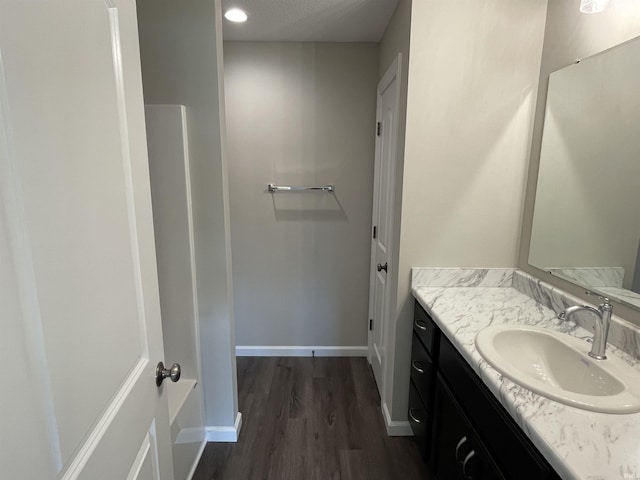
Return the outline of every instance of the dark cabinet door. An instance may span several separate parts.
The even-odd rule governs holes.
[[[429,355],[415,333],[414,332],[412,344],[411,367],[410,377],[418,392],[426,408],[430,413],[432,406],[432,400],[434,388],[434,380],[433,363]]]
[[[410,389],[408,415],[408,419],[420,451],[424,460],[429,461],[430,445],[430,431],[431,419],[430,414],[419,395],[417,390],[412,382],[410,382]]]
[[[436,389],[436,411],[440,413],[435,424],[434,445],[436,450],[435,465],[435,472],[437,480],[504,480],[484,446],[474,433],[457,403],[440,377],[438,377]]]
[[[414,308],[414,315],[413,330],[420,340],[429,354],[433,357],[437,356],[436,348],[437,344],[439,330],[429,315],[417,301]]]
[[[440,338],[438,366],[440,374],[470,420],[476,432],[497,462],[501,471],[506,477],[521,480],[547,480],[557,478],[551,468],[491,393],[457,350],[445,337]]]

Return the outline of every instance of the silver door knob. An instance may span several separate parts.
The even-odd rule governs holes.
[[[159,388],[165,378],[170,378],[172,382],[176,382],[180,379],[181,373],[181,368],[178,363],[174,363],[170,369],[165,368],[163,362],[158,362],[156,370],[156,384]]]
[[[377,265],[377,271],[379,272],[383,270],[386,272],[388,271],[388,264],[386,261],[384,265],[381,265],[379,262]]]

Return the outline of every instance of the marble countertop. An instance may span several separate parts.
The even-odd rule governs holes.
[[[557,312],[518,289],[507,271],[491,271],[480,280],[468,271],[457,277],[453,270],[441,269],[413,269],[412,294],[430,314],[448,338],[562,478],[592,480],[640,479],[640,414],[615,415],[585,411],[559,403],[536,394],[502,376],[485,361],[476,350],[474,340],[478,331],[490,325],[507,324],[527,325],[546,328],[585,339],[593,337],[591,333],[573,322],[557,320]],[[611,345],[607,349],[608,354],[618,356],[638,368],[640,380],[640,360]],[[442,281],[443,270],[450,279]]]

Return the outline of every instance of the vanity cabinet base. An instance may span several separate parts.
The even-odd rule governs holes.
[[[560,478],[542,456],[453,345],[443,334],[420,304],[415,302],[414,345],[412,352],[412,376],[410,396],[410,415],[424,414],[425,422],[410,422],[421,447],[428,450],[424,453],[434,478],[441,480],[560,480]],[[429,351],[429,383],[419,388],[415,383],[414,361],[424,359],[424,344],[415,331],[418,321],[423,334],[428,331]],[[422,411],[416,405],[422,405]]]
[[[462,409],[446,385],[442,378],[438,375],[436,391],[436,406],[437,418],[434,425],[434,441],[437,441],[434,466],[435,477],[440,480],[505,480],[488,451],[467,419]]]
[[[423,458],[426,462],[430,461],[432,450],[431,445],[434,395],[439,341],[439,331],[426,312],[423,310],[414,318],[412,345],[408,419]]]

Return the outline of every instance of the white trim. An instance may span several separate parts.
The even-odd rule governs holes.
[[[205,438],[202,442],[197,454],[195,457],[193,464],[186,478],[186,480],[192,480],[193,475],[194,475],[203,453],[207,443],[208,442]]]
[[[410,425],[408,421],[393,421],[389,412],[386,402],[382,403],[382,410],[384,418],[386,430],[388,436],[413,436],[413,432]]]
[[[143,356],[149,356],[149,336],[143,288],[142,260],[140,253],[140,247],[141,241],[138,234],[139,227],[136,210],[136,195],[133,177],[133,169],[129,136],[130,132],[128,124],[121,45],[119,12],[117,6],[113,5],[108,7],[112,52],[113,65],[116,84],[116,103],[120,130],[122,163],[126,188],[125,193],[129,225],[131,249],[135,282],[134,283],[137,302],[140,337],[142,341]]]
[[[367,357],[368,346],[236,346],[236,356],[241,357],[310,357],[314,356],[319,357]]]
[[[150,434],[151,433],[147,432],[137,455],[127,476],[127,480],[130,480],[140,478],[140,474],[145,460],[150,452],[151,448]],[[157,473],[158,469],[156,467],[158,463],[154,462],[154,473]],[[152,431],[155,429],[153,424],[150,430]]]
[[[207,442],[229,442],[234,443],[238,441],[238,439],[242,423],[242,416],[240,412],[238,412],[235,422],[233,426],[205,426],[205,437]]]
[[[86,440],[82,445],[61,478],[65,480],[75,479],[79,477],[91,456],[94,453],[105,434],[112,424],[116,416],[130,395],[131,391],[136,387],[146,368],[149,363],[148,359],[140,358],[135,366],[108,406],[106,410],[93,429]]]
[[[204,440],[204,426],[193,427],[181,428],[178,432],[175,439],[172,443],[174,445],[188,444],[192,444],[197,443]]]

